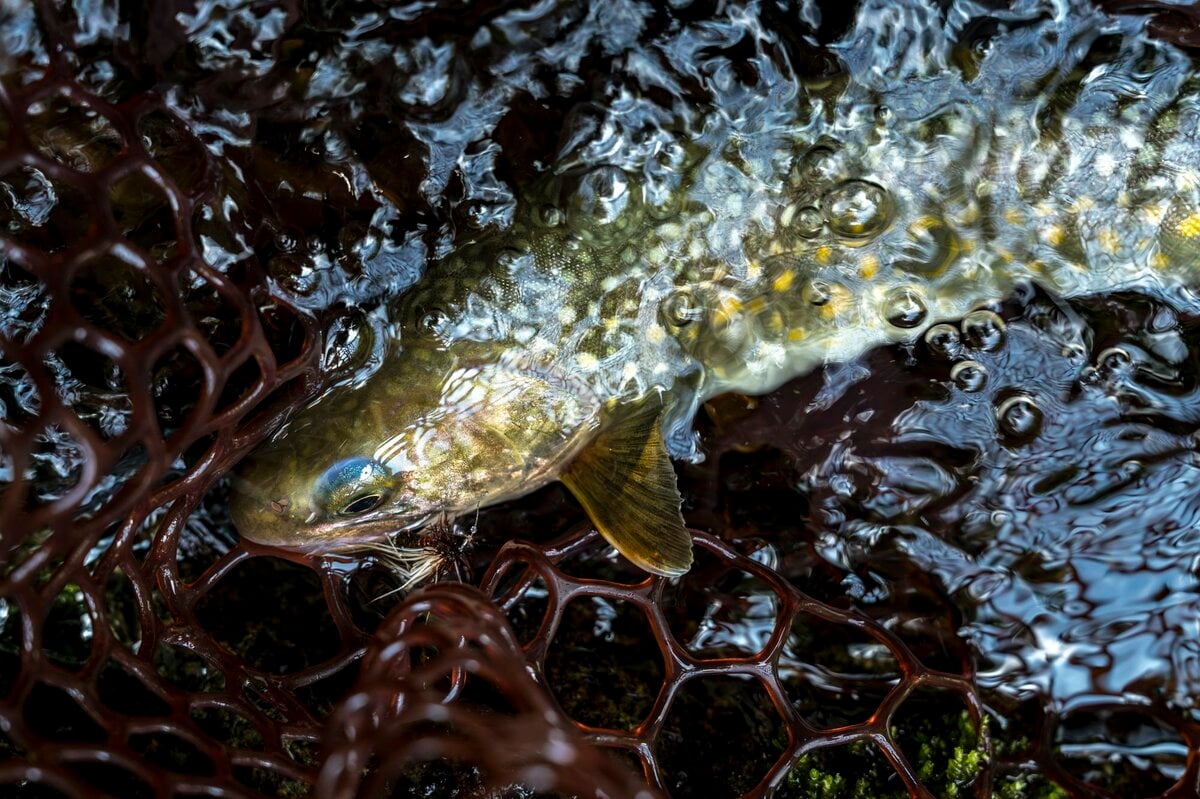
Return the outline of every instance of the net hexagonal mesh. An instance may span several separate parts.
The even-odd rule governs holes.
[[[224,511],[228,471],[323,382],[330,342],[353,335],[325,327],[322,312],[368,295],[383,273],[402,291],[446,232],[430,219],[476,216],[495,176],[479,152],[449,155],[473,167],[431,189],[394,148],[437,154],[437,137],[392,136],[388,114],[444,125],[477,64],[432,44],[449,29],[470,32],[515,4],[402,4],[391,8],[300,3],[153,4],[149,9],[47,2],[3,5],[3,74],[0,78],[0,533],[5,551],[0,640],[0,784],[12,796],[310,795],[853,796],[1119,796],[1120,780],[1063,762],[1061,705],[981,694],[974,651],[958,632],[963,615],[931,577],[913,571],[882,595],[864,595],[862,575],[821,555],[822,506],[791,491],[803,458],[758,448],[804,409],[821,380],[786,388],[755,415],[735,401],[730,424],[711,437],[709,465],[681,470],[697,550],[697,565],[682,580],[648,579],[615,556],[556,488],[486,516],[469,552],[461,537],[430,535],[444,551],[442,576],[478,585],[440,584],[404,596],[370,554],[304,558],[255,547],[233,537]],[[403,69],[418,75],[449,57],[447,98],[384,77],[374,113],[351,108],[350,157],[312,157],[320,132],[295,98],[321,97],[326,114],[370,96],[384,61],[367,59],[342,73],[307,57],[338,37],[338,28],[383,26],[412,59]],[[1200,734],[1194,715],[1166,702],[1134,707],[1116,697],[1069,709],[1118,726],[1124,713],[1195,748]],[[1195,45],[1188,9],[1127,2],[1120,11],[1160,11],[1159,32]],[[1197,762],[1194,753],[1152,785],[1163,796],[1195,796]],[[394,227],[364,259],[361,245],[383,220]],[[529,35],[570,39],[565,26]]]

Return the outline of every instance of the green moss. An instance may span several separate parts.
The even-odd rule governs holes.
[[[233,748],[259,751],[263,749],[264,742],[261,734],[251,721],[243,715],[221,707],[209,707],[205,708],[194,708],[191,712],[192,719],[207,733],[215,739]]]
[[[919,740],[914,764],[920,781],[938,796],[954,799],[969,795],[970,787],[987,761],[986,754],[981,748],[973,723],[968,714],[964,711],[959,713],[957,719],[920,719],[910,726],[915,729],[905,734],[894,728],[893,733],[906,751],[912,749],[908,741]],[[944,720],[952,731],[947,737],[937,734]]]
[[[250,668],[274,674],[291,674],[324,662],[339,653],[341,643],[317,576],[311,569],[278,558],[258,557],[243,561],[206,593],[196,605],[196,616],[203,627],[220,643]]]
[[[664,677],[662,658],[644,613],[633,605],[593,597],[572,602],[566,607],[561,625],[546,658],[544,670],[550,686],[567,714],[577,721],[593,726],[632,730],[642,723],[650,712]]]
[[[289,778],[271,770],[258,767],[235,767],[233,771],[234,777],[241,783],[264,795],[281,799],[300,799],[311,795],[312,787],[307,783]]]
[[[956,799],[973,795],[971,788],[982,769],[987,765],[988,759],[974,723],[957,698],[942,691],[927,698],[919,694],[906,702],[890,732],[906,755],[921,781],[935,796]]]
[[[970,716],[956,707],[948,712],[944,703],[940,705],[918,702],[891,731],[894,738],[901,746],[922,783],[936,796],[951,799],[973,796],[971,788],[988,761]],[[869,740],[860,740],[848,745],[813,750],[800,757],[789,772],[779,796],[791,799],[906,799],[909,795],[895,771],[879,749]]]
[[[861,740],[848,745],[814,750],[801,756],[793,766],[777,796],[787,799],[907,799],[909,794],[880,750],[871,741]]]
[[[1069,799],[1070,794],[1058,785],[1035,773],[1012,773],[997,776],[994,787],[993,796],[997,799]]]

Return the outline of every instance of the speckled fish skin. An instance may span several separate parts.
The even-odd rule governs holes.
[[[1137,19],[1114,20],[1075,2],[1047,4],[1066,11],[1048,43],[1045,25],[1000,35],[969,67],[951,67],[955,54],[934,52],[920,63],[872,64],[872,41],[901,15],[935,14],[917,3],[865,3],[878,22],[860,26],[837,47],[849,79],[828,93],[792,81],[764,96],[753,127],[726,120],[658,159],[666,179],[603,165],[546,180],[524,192],[511,229],[462,246],[439,264],[394,310],[400,326],[392,354],[363,387],[338,389],[301,414],[243,470],[233,514],[244,536],[266,543],[326,547],[379,536],[444,512],[455,515],[527,492],[555,478],[630,403],[658,394],[667,408],[661,428],[674,454],[688,454],[691,418],[699,402],[723,392],[763,393],[826,362],[851,360],[883,342],[912,340],[938,320],[957,319],[1029,280],[1065,296],[1132,287],[1153,291],[1194,283],[1200,247],[1200,85],[1185,54],[1142,37]],[[369,457],[387,472],[381,504],[364,514],[345,515],[313,498],[315,487],[332,462]],[[1096,63],[1092,47],[1103,34],[1112,40],[1105,60]]]

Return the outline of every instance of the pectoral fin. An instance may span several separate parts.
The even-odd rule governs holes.
[[[581,503],[600,532],[619,552],[640,568],[659,574],[673,576],[686,572],[692,563],[692,543],[680,511],[681,500],[674,472],[659,431],[660,408],[656,399],[649,399],[601,434],[561,475],[561,479]]]

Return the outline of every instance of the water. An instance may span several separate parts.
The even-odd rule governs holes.
[[[659,4],[621,0],[611,3],[305,5],[303,14],[245,3],[197,3],[191,11],[139,20],[87,1],[68,4],[69,70],[95,95],[117,104],[149,89],[161,93],[173,115],[142,119],[144,145],[186,192],[203,184],[210,198],[191,220],[206,264],[235,281],[260,272],[277,299],[322,323],[331,382],[361,382],[377,368],[395,323],[388,309],[456,246],[510,229],[520,214],[611,223],[635,200],[673,220],[686,164],[704,163],[685,201],[718,210],[703,238],[706,257],[739,256],[759,212],[744,200],[778,191],[781,173],[837,184],[820,201],[782,208],[778,221],[803,244],[832,230],[854,254],[888,228],[895,187],[867,179],[832,181],[852,148],[915,154],[933,140],[969,152],[939,76],[976,77],[1000,44],[1030,64],[1030,93],[1051,76],[1080,97],[1144,123],[1192,67],[1188,54],[1140,35],[1141,17],[1103,18],[1076,1],[862,3],[854,15],[829,3]],[[1172,780],[1187,749],[1177,729],[1195,721],[1200,687],[1200,611],[1197,552],[1200,305],[1188,289],[1115,280],[1122,291],[1068,300],[1019,284],[1002,304],[935,327],[910,346],[878,349],[783,388],[742,419],[704,427],[699,445],[713,469],[734,445],[781,458],[781,471],[756,478],[727,465],[720,470],[744,502],[725,532],[759,526],[785,574],[791,547],[810,546],[861,605],[892,607],[912,585],[933,585],[962,616],[957,629],[979,658],[979,680],[998,710],[1035,701],[1068,718],[1091,707],[1150,708],[1165,720],[1150,733],[1088,718],[1060,735],[1066,753],[1093,764],[1116,758]],[[87,226],[76,189],[47,171],[22,164],[0,177],[0,231],[51,252],[73,245]],[[113,363],[65,347],[46,364],[55,391],[103,439],[120,436],[132,419],[126,380]],[[47,157],[89,175],[120,158],[120,134],[95,110],[60,101],[39,105],[33,146]],[[72,284],[76,304],[97,311],[89,320],[133,341],[162,321],[157,291],[109,263]],[[159,260],[170,261],[174,234],[165,196],[151,185],[117,183],[110,193],[123,237]],[[9,341],[24,341],[41,328],[50,306],[45,287],[12,262],[0,265],[0,328]],[[29,7],[0,9],[1,63],[12,86],[33,80],[52,53]],[[47,424],[27,475],[39,504],[63,495],[80,477],[79,449],[67,432]],[[149,370],[164,435],[179,429],[199,370],[178,352]],[[753,593],[745,617],[714,614],[692,645],[751,653],[765,633]],[[907,236],[888,256],[914,274],[939,272],[954,236],[937,220]],[[239,320],[198,277],[186,283],[186,306],[221,353],[236,340]],[[0,358],[0,414],[12,425],[34,424],[41,404],[36,388],[20,365]],[[930,322],[930,297],[902,290],[881,298],[892,328],[921,331]],[[141,463],[135,453],[89,490],[85,508],[97,506]],[[1022,121],[1040,135],[1061,135],[1065,109],[1050,102]],[[925,141],[888,141],[888,132],[916,121],[929,123]],[[532,208],[525,190],[552,174],[558,195]],[[233,538],[222,513],[197,515],[221,530],[208,536],[224,547]],[[791,518],[781,525],[763,505],[781,500]],[[814,283],[807,291],[828,303],[839,287]],[[1103,189],[1103,173],[1088,173],[1078,191]],[[1082,251],[1108,247],[1102,237],[1083,235]],[[697,311],[684,302],[670,311],[685,320]],[[829,122],[840,103],[845,130]]]

